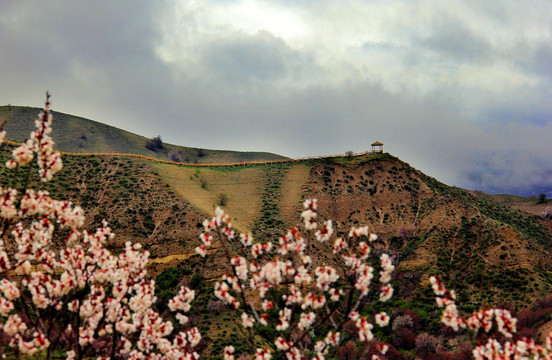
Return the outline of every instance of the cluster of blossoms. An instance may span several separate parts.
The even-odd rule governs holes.
[[[456,296],[454,291],[448,291],[440,280],[433,275],[430,279],[433,290],[436,296],[436,301],[438,306],[444,309],[441,320],[442,323],[457,331],[468,328],[477,334],[481,330],[488,334],[495,327],[496,331],[508,340],[503,344],[490,337],[486,344],[475,347],[472,353],[476,360],[523,360],[552,359],[552,332],[548,335],[545,346],[537,344],[534,340],[525,338],[514,340],[514,336],[517,331],[516,325],[517,319],[513,317],[508,310],[500,309],[484,309],[474,313],[469,317],[465,319],[459,315],[455,302]]]
[[[49,135],[52,130],[51,126],[53,117],[50,108],[49,96],[48,92],[44,110],[40,113],[35,121],[35,129],[28,140],[12,151],[13,158],[6,163],[7,168],[12,168],[24,166],[32,162],[36,154],[37,162],[39,166],[39,173],[41,181],[47,181],[51,180],[54,174],[62,169],[61,154],[53,149],[54,143],[52,139]],[[0,137],[3,140],[5,132]]]
[[[164,320],[153,308],[157,299],[154,293],[155,283],[146,278],[146,269],[149,253],[142,250],[140,245],[127,242],[122,252],[116,256],[104,247],[114,236],[105,222],[94,232],[83,231],[84,217],[82,209],[68,202],[51,199],[47,191],[22,190],[0,187],[0,314],[3,318],[0,328],[10,339],[10,345],[21,353],[30,355],[44,350],[48,359],[52,359],[53,351],[65,347],[61,345],[61,336],[70,337],[66,359],[81,359],[90,355],[98,355],[94,347],[95,341],[102,338],[111,341],[111,350],[100,359],[112,359],[122,354],[129,359],[195,359],[199,357],[194,349],[202,339],[197,328],[186,328],[177,334],[173,334],[173,322]],[[13,151],[13,158],[7,163],[8,167],[26,166],[36,156],[41,180],[46,181],[62,167],[59,153],[53,151],[50,136],[51,115],[48,100],[44,111],[36,122],[36,127],[29,141]],[[195,295],[190,289],[184,287],[168,304],[182,325],[189,321],[183,313],[188,311]]]
[[[307,353],[312,352],[314,359],[321,360],[341,343],[343,324],[351,321],[355,323],[360,341],[371,341],[373,326],[366,316],[360,317],[361,305],[366,300],[373,283],[375,269],[367,263],[371,248],[369,244],[377,240],[377,236],[368,232],[368,227],[352,228],[347,239],[336,238],[332,246],[330,240],[335,232],[331,220],[319,224],[316,199],[306,199],[301,217],[306,236],[297,228],[292,228],[276,243],[255,243],[251,234],[235,235],[228,217],[219,207],[215,211],[215,216],[203,223],[204,230],[200,237],[202,244],[195,249],[203,257],[216,240],[220,243],[228,264],[228,272],[215,285],[215,296],[241,312],[241,323],[248,335],[247,340],[253,356],[256,360],[269,359],[278,353],[289,359],[307,359]],[[316,265],[307,252],[311,241],[321,244],[329,242],[330,248],[344,264],[344,274],[325,264]],[[380,301],[388,300],[394,291],[389,282],[394,268],[391,257],[384,253],[380,258]],[[260,324],[275,328],[277,335],[271,346],[258,346],[254,336]],[[382,312],[374,317],[376,324],[383,327],[389,325],[389,316]],[[330,328],[326,335],[316,340],[311,337],[314,330],[325,326]],[[224,359],[234,360],[234,348],[230,346],[225,348]],[[242,244],[238,254],[231,253],[232,244]],[[380,353],[385,354],[387,347],[381,346]]]

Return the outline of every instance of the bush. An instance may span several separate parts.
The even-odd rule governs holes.
[[[434,352],[436,347],[437,341],[436,337],[428,334],[426,333],[422,333],[417,336],[415,342],[415,348],[418,353],[423,353],[428,354],[426,353]]]
[[[547,207],[543,212],[543,217],[549,220],[552,220],[552,207]]]
[[[217,201],[219,206],[225,206],[227,204],[228,200],[228,198],[226,194],[222,193],[218,195],[218,201]]]
[[[410,315],[400,315],[402,316],[397,316],[394,320],[392,326],[392,331],[396,331],[402,328],[408,328],[412,329],[413,327],[413,321]]]
[[[199,289],[201,286],[203,282],[203,277],[198,273],[194,273],[191,278],[190,281],[190,288],[195,289]]]
[[[173,149],[168,154],[169,159],[172,161],[177,162],[181,162],[183,161],[181,156],[177,151]]]
[[[153,151],[157,151],[162,149],[164,148],[161,136],[158,135],[147,142],[145,146],[148,149]]]

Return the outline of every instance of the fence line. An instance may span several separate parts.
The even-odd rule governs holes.
[[[358,156],[379,154],[383,152],[374,151],[368,151],[360,153],[354,153],[349,155],[345,154],[323,155],[317,156],[301,157],[293,159],[270,160],[264,161],[245,161],[232,163],[216,164],[208,164],[204,163],[200,164],[192,163],[177,162],[169,160],[165,160],[143,155],[123,153],[77,153],[60,151],[60,154],[64,156],[100,156],[123,157],[131,157],[167,164],[190,167],[219,167],[238,166],[261,165],[287,163],[291,163],[311,160],[315,160],[331,158]],[[4,143],[9,145],[18,146],[22,144],[20,143],[8,140],[4,140]]]

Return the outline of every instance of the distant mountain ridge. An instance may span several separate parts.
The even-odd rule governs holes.
[[[266,161],[284,159],[287,157],[276,154],[264,152],[246,152],[223,150],[214,150],[181,146],[163,143],[163,148],[153,151],[145,147],[150,138],[92,120],[68,114],[52,111],[54,122],[52,136],[56,144],[56,149],[67,152],[90,153],[128,153],[166,160],[170,160],[168,154],[173,150],[178,153],[183,162],[190,163],[229,163],[245,161]],[[8,139],[21,142],[28,138],[34,126],[34,121],[41,109],[32,107],[14,106],[0,106],[0,121],[9,119],[5,127]]]

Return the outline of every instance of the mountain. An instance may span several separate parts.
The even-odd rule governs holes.
[[[221,205],[232,217],[234,225],[240,231],[252,231],[255,237],[275,240],[286,229],[298,224],[302,201],[307,197],[318,197],[321,216],[333,219],[337,232],[345,234],[352,225],[368,224],[400,262],[400,268],[419,281],[423,281],[429,273],[439,273],[445,281],[463,288],[460,294],[475,307],[505,301],[520,303],[534,300],[547,294],[552,288],[552,269],[550,253],[552,246],[551,223],[543,218],[491,201],[485,196],[443,184],[387,153],[353,157],[331,158],[276,164],[200,168],[159,163],[135,158],[100,156],[77,157],[64,155],[64,168],[56,181],[50,185],[50,191],[83,206],[88,212],[90,225],[98,225],[102,218],[109,220],[119,239],[115,247],[127,240],[140,241],[150,249],[155,262],[177,264],[180,259],[194,257],[193,248],[198,245],[198,223],[210,216],[215,205]],[[2,169],[2,178],[9,175]],[[9,153],[4,151],[2,161]],[[319,254],[329,258],[332,254]]]
[[[163,144],[163,148],[154,151],[145,147],[151,139],[114,127],[91,120],[67,114],[52,111],[54,118],[54,130],[52,134],[57,149],[65,152],[88,153],[128,153],[169,160],[168,154],[173,150],[179,154],[183,162],[190,163],[229,163],[247,161],[260,161],[285,159],[285,157],[275,154],[263,152],[246,152],[215,150],[185,147],[169,144]],[[20,142],[25,140],[33,129],[36,116],[42,110],[38,108],[15,106],[0,106],[0,122],[8,118],[5,128],[9,139]]]
[[[219,355],[225,343],[236,342],[236,314],[218,304],[212,293],[211,282],[224,272],[220,252],[215,250],[204,259],[195,254],[194,248],[200,244],[198,237],[202,220],[211,216],[215,205],[221,205],[231,217],[236,228],[241,231],[251,231],[257,239],[275,241],[287,228],[297,225],[305,197],[318,197],[320,217],[333,219],[338,235],[346,235],[350,226],[366,225],[381,238],[379,251],[385,249],[394,256],[397,266],[393,281],[396,293],[385,309],[396,314],[406,311],[416,315],[421,331],[435,333],[440,331],[439,315],[428,280],[431,274],[438,274],[450,288],[457,289],[461,311],[469,312],[484,306],[505,305],[516,310],[535,304],[552,291],[552,222],[540,217],[497,202],[487,195],[449,186],[424,174],[390,154],[324,158],[275,164],[199,167],[167,164],[136,158],[117,156],[63,156],[64,166],[54,182],[44,185],[54,196],[68,199],[86,208],[88,228],[97,227],[104,218],[108,220],[117,236],[109,245],[116,252],[127,240],[140,242],[151,252],[150,273],[157,281],[161,309],[180,283],[197,289],[200,309],[193,315],[205,337],[205,354]],[[314,262],[339,266],[329,248],[314,247]],[[12,146],[1,145],[0,162],[8,159]],[[10,180],[12,173],[2,168],[0,175],[3,184]],[[36,178],[30,182],[34,188],[42,187]]]

